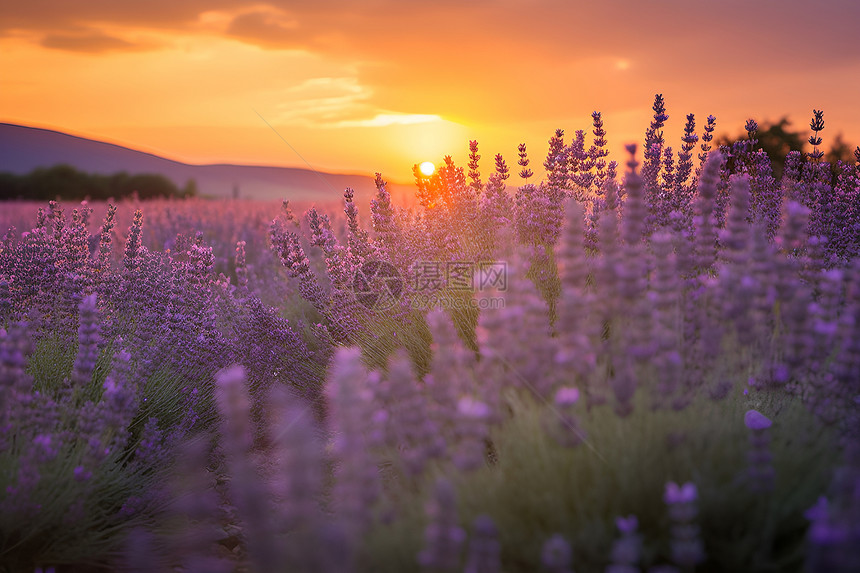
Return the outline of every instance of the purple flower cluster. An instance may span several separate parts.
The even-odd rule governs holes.
[[[611,564],[606,568],[606,573],[634,573],[640,571],[638,564],[642,554],[642,538],[638,531],[638,518],[634,515],[616,518],[616,526],[620,534],[619,538],[614,541],[611,553]]]
[[[131,531],[127,550],[149,569],[229,570],[231,564],[262,570],[350,571],[374,568],[382,531],[399,539],[402,519],[420,536],[398,548],[410,567],[431,571],[498,572],[529,551],[523,562],[552,571],[572,571],[578,561],[616,573],[627,573],[663,560],[685,571],[721,557],[705,553],[713,480],[689,484],[666,483],[669,551],[656,550],[654,499],[640,507],[601,506],[605,544],[598,560],[568,528],[545,528],[526,543],[507,545],[512,516],[499,507],[482,507],[466,492],[502,487],[512,450],[537,444],[536,460],[599,458],[600,422],[626,428],[646,416],[670,418],[687,407],[731,409],[735,399],[749,401],[737,449],[748,452],[743,470],[752,493],[768,501],[779,493],[778,435],[784,428],[755,410],[763,400],[800,401],[846,442],[856,438],[860,361],[860,283],[857,166],[841,163],[834,173],[819,153],[823,114],[814,112],[812,155],[790,154],[782,181],[776,181],[749,119],[746,139],[712,152],[715,117],[709,116],[699,137],[693,113],[687,115],[679,147],[666,145],[666,101],[656,96],[640,171],[633,145],[622,181],[617,181],[601,112],[593,112],[590,146],[582,129],[567,144],[560,129],[550,138],[543,180],[534,181],[525,145],[518,147],[521,185],[511,198],[507,162],[497,154],[492,174],[481,176],[478,142],[470,141],[467,171],[447,157],[433,176],[416,173],[418,207],[399,208],[380,174],[365,229],[352,190],[346,189],[340,218],[313,207],[297,218],[286,203],[267,233],[259,215],[242,215],[249,228],[206,227],[199,212],[156,213],[152,241],[141,210],[135,211],[124,243],[115,236],[121,213],[110,206],[100,227],[90,236],[91,206],[83,205],[67,218],[60,204],[41,211],[31,231],[9,231],[0,244],[0,524],[15,534],[0,537],[0,555],[22,569],[77,562],[50,544],[15,544],[60,529]],[[835,570],[855,564],[857,463],[847,446],[845,462],[826,497],[809,511],[809,570]],[[508,262],[502,309],[478,312],[476,288],[458,288],[453,277],[420,275],[433,265],[475,265],[501,260]],[[139,526],[175,522],[186,532],[171,541]],[[413,304],[425,286],[449,306],[438,312]],[[510,443],[518,425],[536,430],[524,445]],[[228,559],[213,557],[212,545],[228,549]],[[543,491],[523,491],[524,504]],[[544,463],[534,476],[556,471]],[[175,460],[175,476],[162,479]]]
[[[214,250],[205,244],[201,233],[177,237],[172,250],[158,253],[144,246],[143,212],[136,211],[120,259],[114,256],[116,207],[109,207],[98,234],[89,236],[90,207],[84,204],[67,220],[61,207],[52,202],[48,211],[41,210],[34,228],[25,233],[8,232],[0,255],[3,301],[0,334],[3,382],[0,391],[0,419],[4,470],[0,475],[4,535],[0,548],[4,560],[26,568],[35,563],[74,561],[76,552],[93,550],[93,559],[116,550],[123,529],[155,515],[164,503],[156,483],[180,438],[211,423],[212,374],[219,368],[234,361],[246,361],[259,389],[279,379],[312,399],[323,374],[310,366],[316,359],[287,322],[253,296],[231,286],[224,277],[214,276]],[[46,534],[47,528],[77,524],[80,533],[57,543]],[[13,540],[34,535],[39,543],[20,545]],[[222,321],[228,308],[236,320],[233,324]],[[99,534],[98,526],[118,534]]]
[[[846,449],[846,463],[837,470],[828,495],[821,495],[815,504],[804,513],[810,525],[807,537],[809,547],[806,557],[806,569],[813,573],[823,573],[827,571],[842,572],[857,570],[860,565],[860,554],[857,550],[857,546],[860,541],[860,480],[860,469],[857,443],[853,442]]]
[[[673,562],[683,568],[691,568],[705,560],[704,549],[696,519],[698,512],[696,501],[698,496],[695,484],[689,482],[680,486],[674,482],[668,482],[666,486],[664,497],[671,523],[671,553]]]
[[[447,480],[443,478],[437,481],[433,499],[428,502],[426,510],[430,521],[425,531],[425,547],[418,555],[418,562],[424,571],[433,572],[452,572],[458,569],[461,559],[461,555],[466,537],[466,533],[458,524],[456,494],[453,485]]]
[[[562,535],[556,534],[544,543],[541,555],[542,564],[546,571],[550,573],[572,573],[573,556],[571,547]]]
[[[773,486],[775,472],[772,466],[772,456],[769,450],[770,437],[767,430],[772,425],[772,421],[756,410],[747,410],[744,419],[745,426],[750,430],[750,449],[748,454],[749,466],[749,479],[751,487],[754,491],[761,492],[769,491]]]

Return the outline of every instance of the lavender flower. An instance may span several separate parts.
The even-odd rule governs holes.
[[[668,146],[663,149],[663,156],[660,187],[660,192],[654,199],[653,207],[654,225],[660,227],[668,225],[673,212],[680,212],[682,207],[682,196],[673,192],[675,181],[675,168],[673,150],[672,146]]]
[[[519,156],[518,165],[522,168],[519,173],[519,176],[527,182],[529,178],[533,175],[533,171],[528,168],[529,162],[525,143],[521,143],[518,147],[518,152]]]
[[[582,202],[590,199],[590,190],[593,184],[594,179],[593,166],[585,146],[585,132],[582,130],[576,130],[574,139],[566,149],[570,180],[573,185],[572,196],[577,201]]]
[[[281,233],[273,223],[271,230],[272,247],[280,257],[284,265],[290,272],[291,276],[300,278],[300,291],[303,297],[319,310],[324,312],[326,308],[325,295],[310,267],[310,262],[305,254],[297,235],[291,232]]]
[[[751,118],[746,121],[744,129],[747,131],[749,140],[752,141],[755,139],[755,135],[758,130],[758,123],[753,119]]]
[[[707,162],[704,166],[698,187],[694,213],[694,221],[697,257],[696,265],[701,273],[706,273],[712,266],[716,259],[717,245],[717,234],[715,229],[714,210],[714,203],[720,170],[724,161],[720,153],[709,155]]]
[[[682,139],[683,144],[679,153],[677,171],[675,179],[675,193],[679,195],[683,193],[686,182],[689,177],[692,170],[692,151],[699,139],[695,132],[695,115],[691,113],[686,116],[686,122]]]
[[[116,224],[115,219],[117,209],[115,205],[109,205],[105,218],[101,227],[99,236],[98,255],[97,263],[94,269],[97,279],[105,280],[106,274],[109,270],[112,245],[112,233]]]
[[[426,505],[426,510],[429,522],[425,530],[425,543],[424,548],[418,555],[418,562],[425,571],[441,572],[454,571],[460,567],[461,556],[466,536],[465,530],[458,526],[456,493],[451,482],[444,478],[438,478],[433,497]]]
[[[749,213],[749,179],[745,177],[733,177],[731,186],[732,192],[732,202],[724,233],[722,238],[722,242],[728,252],[726,256],[739,265],[744,260],[751,233],[748,221]]]
[[[72,389],[84,388],[90,383],[99,353],[99,346],[101,342],[98,311],[97,310],[97,296],[93,294],[85,298],[81,303],[79,309],[78,351],[69,382]]]
[[[324,214],[320,215],[315,208],[311,208],[306,214],[311,234],[311,245],[322,247],[325,252],[330,251],[337,241],[331,228],[331,222],[328,216]]]
[[[541,562],[545,569],[549,573],[573,573],[572,565],[573,561],[572,548],[562,535],[556,534],[549,539],[544,543],[541,555]]]
[[[783,172],[783,182],[789,182],[796,183],[800,181],[803,165],[803,155],[800,151],[792,150],[786,156]],[[793,192],[789,198],[797,201],[796,192]]]
[[[767,492],[773,488],[774,476],[774,469],[772,463],[772,455],[769,449],[770,436],[768,430],[772,424],[771,420],[755,410],[750,410],[745,413],[744,422],[749,431],[750,449],[748,453],[749,473],[749,482],[752,489],[758,492]]]
[[[662,94],[656,94],[653,106],[654,114],[653,119],[645,135],[645,158],[643,170],[643,178],[645,183],[647,203],[653,204],[658,195],[658,177],[660,170],[660,163],[664,142],[662,130],[669,116],[665,113],[665,104]]]
[[[568,176],[568,171],[564,140],[564,131],[558,128],[554,135],[549,141],[549,148],[544,166],[547,172],[548,180],[548,184],[555,189],[562,189],[566,187]]]
[[[820,496],[816,503],[803,514],[810,523],[807,535],[806,569],[812,573],[843,572],[856,571],[860,562],[860,553],[857,548],[860,537],[856,524],[860,508],[858,503],[857,468],[838,468],[834,481],[834,493],[830,496]]]
[[[238,241],[236,245],[235,254],[235,266],[237,281],[237,285],[239,289],[246,290],[248,286],[248,272],[245,249],[247,243],[244,241]]]
[[[648,213],[643,194],[643,180],[636,171],[637,163],[635,157],[636,146],[632,144],[627,147],[631,159],[627,162],[628,170],[625,175],[625,188],[627,197],[624,206],[621,231],[622,238],[628,247],[632,247],[641,243],[645,229],[646,220]],[[635,252],[636,248],[631,250]]]
[[[371,217],[373,228],[376,231],[378,240],[383,253],[388,254],[392,253],[397,247],[397,239],[400,233],[391,201],[390,195],[386,188],[386,183],[382,178],[381,173],[376,173],[377,196],[371,201]]]
[[[819,150],[818,147],[822,143],[822,139],[818,133],[824,129],[823,111],[817,110],[813,110],[813,118],[810,124],[813,134],[809,137],[808,142],[813,146],[813,150],[809,155],[810,159],[816,161],[820,161],[824,155],[823,151]]]
[[[501,573],[501,547],[498,538],[498,531],[490,516],[480,515],[475,520],[473,524],[473,533],[469,542],[467,559],[463,573]]]
[[[580,392],[578,388],[572,387],[563,387],[556,392],[555,399],[555,404],[561,408],[566,408],[575,405],[579,399]]]
[[[361,228],[359,224],[358,213],[358,209],[354,202],[354,190],[350,188],[346,188],[344,192],[344,212],[347,217],[348,239],[347,243],[351,253],[355,256],[358,262],[369,256],[371,252],[367,231]]]
[[[514,217],[514,207],[512,198],[506,191],[506,186],[504,182],[509,176],[507,167],[501,154],[497,154],[495,158],[496,164],[496,169],[490,176],[481,199],[481,211],[488,227],[493,230],[485,240],[492,241],[499,229],[507,227]]]
[[[516,195],[516,217],[515,224],[518,238],[522,244],[531,245],[553,246],[557,240],[561,232],[563,189],[542,183],[537,186],[530,184],[520,187]]]
[[[336,354],[333,364],[333,374],[328,389],[331,407],[329,414],[334,433],[333,451],[338,463],[332,495],[334,509],[353,535],[359,534],[367,525],[371,515],[370,511],[379,494],[378,472],[375,461],[369,451],[371,441],[364,429],[368,418],[373,417],[373,404],[369,401],[372,397],[366,387],[367,373],[360,362],[360,352],[356,349],[342,349]]]
[[[698,156],[700,163],[699,171],[707,160],[708,154],[711,148],[710,143],[713,139],[713,132],[715,131],[716,123],[716,117],[712,115],[708,115],[707,122],[702,136],[701,151]],[[697,176],[699,172],[697,169]]]
[[[253,441],[253,432],[249,416],[250,404],[245,384],[246,380],[244,369],[240,366],[234,366],[217,373],[218,392],[216,396],[222,417],[221,428],[221,437],[231,476],[231,491],[237,508],[244,518],[248,532],[249,550],[256,568],[262,571],[276,569],[281,561],[281,549],[274,539],[275,529],[268,503],[266,490],[247,455]]]
[[[467,471],[479,468],[484,464],[485,441],[489,438],[489,432],[488,423],[492,415],[490,408],[487,404],[470,396],[463,396],[457,403],[457,413],[456,430],[459,440],[454,456],[454,464],[459,470]]]
[[[570,387],[562,387],[556,393],[554,403],[556,408],[552,409],[542,421],[544,429],[559,445],[569,448],[575,447],[585,441],[586,433],[574,412],[574,408],[579,399],[580,394],[579,389]]]
[[[389,391],[390,417],[387,421],[390,445],[401,448],[401,460],[408,475],[415,476],[421,474],[429,461],[443,456],[448,448],[438,422],[430,413],[426,394],[417,387],[416,380],[408,360],[402,355],[391,361],[387,383]]]
[[[478,153],[478,142],[472,139],[469,143],[470,153],[469,158],[470,160],[468,165],[469,169],[468,175],[470,180],[470,187],[479,195],[482,190],[482,183],[480,177],[480,172],[478,168],[478,162],[481,157]]]
[[[704,548],[700,535],[699,527],[694,523],[698,512],[696,502],[698,496],[695,484],[689,482],[680,486],[674,482],[667,482],[665,491],[664,500],[668,507],[669,517],[672,523],[671,528],[671,552],[674,563],[682,567],[691,568],[705,560]]]
[[[665,232],[657,232],[652,238],[652,248],[655,259],[655,267],[649,299],[655,314],[651,334],[655,352],[652,361],[660,375],[657,387],[657,394],[653,396],[656,405],[667,405],[673,398],[678,399],[679,383],[682,379],[683,365],[682,357],[678,345],[678,337],[675,327],[678,317],[678,310],[676,302],[676,294],[680,288],[675,255],[672,250],[671,236]]]
[[[594,142],[590,148],[588,154],[590,162],[594,164],[596,171],[594,182],[595,186],[600,190],[608,180],[614,178],[614,173],[610,177],[610,171],[614,172],[615,169],[607,170],[607,164],[605,159],[610,152],[605,148],[607,144],[606,136],[606,132],[603,127],[603,121],[600,112],[594,111],[592,114]]]
[[[637,533],[638,525],[638,520],[634,514],[627,517],[616,517],[616,526],[621,536],[613,542],[611,553],[611,564],[606,568],[605,573],[636,573],[640,571],[638,564],[642,554],[642,537]]]
[[[125,268],[128,273],[133,273],[139,269],[140,265],[140,259],[143,253],[142,240],[143,212],[139,209],[135,211],[133,224],[129,229],[123,260]]]
[[[281,554],[281,563],[289,562],[299,571],[324,571],[332,556],[328,555],[328,544],[343,553],[350,547],[350,537],[342,528],[326,526],[320,507],[321,486],[323,481],[323,448],[309,407],[298,401],[284,388],[278,388],[270,394],[271,425],[269,430],[276,455],[268,498],[275,501],[274,507],[269,507],[266,518],[272,515],[276,532],[287,535],[285,542],[278,548],[278,539],[275,535],[259,542],[272,545],[261,552],[259,562],[269,555]],[[268,524],[255,510],[247,519],[253,518],[263,532]],[[271,570],[271,567],[260,567],[260,571]]]

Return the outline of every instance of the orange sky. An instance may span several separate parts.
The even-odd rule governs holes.
[[[813,108],[825,110],[825,149],[839,131],[855,146],[860,140],[860,53],[855,44],[860,26],[860,3],[855,0],[720,0],[579,1],[547,0],[384,0],[202,1],[30,0],[14,3],[4,0],[0,9],[0,121],[45,127],[122,144],[193,163],[225,162],[301,166],[341,172],[383,172],[390,180],[409,181],[413,164],[427,159],[438,163],[446,153],[463,165],[470,139],[479,139],[485,175],[492,167],[492,155],[500,151],[515,168],[517,143],[527,142],[534,163],[542,162],[553,129],[589,129],[591,111],[602,110],[612,152],[618,160],[623,143],[642,141],[655,92],[664,93],[670,119],[664,132],[670,145],[679,145],[685,114],[695,112],[699,128],[708,114],[717,115],[719,133],[739,133],[747,116],[763,121],[789,115],[796,129],[807,129]],[[266,119],[291,146],[286,145],[262,120]]]

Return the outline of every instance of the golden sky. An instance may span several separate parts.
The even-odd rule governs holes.
[[[2,0],[0,7],[0,121],[44,127],[121,144],[193,163],[221,162],[297,166],[340,172],[382,173],[391,180],[410,181],[412,164],[449,155],[464,165],[470,138],[479,140],[484,174],[490,172],[493,154],[501,152],[514,172],[517,143],[526,142],[534,164],[542,162],[548,138],[560,127],[571,137],[576,129],[590,129],[592,110],[602,111],[613,158],[623,161],[622,144],[642,141],[655,92],[664,94],[670,119],[664,132],[669,145],[679,146],[686,113],[696,113],[698,129],[710,113],[717,117],[718,133],[738,134],[748,116],[764,122],[789,115],[795,129],[807,129],[813,108],[825,110],[825,148],[839,131],[854,145],[860,142],[860,51],[855,44],[860,23],[860,2],[853,0],[600,0],[433,0],[276,0],[157,0],[142,2],[119,0]]]

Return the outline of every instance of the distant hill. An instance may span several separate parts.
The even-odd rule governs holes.
[[[79,137],[55,131],[0,122],[0,170],[23,175],[39,167],[48,167],[64,163],[83,171],[104,174],[126,171],[131,174],[144,173],[157,173],[165,176],[181,188],[190,178],[195,180],[200,196],[232,197],[234,187],[238,186],[240,197],[255,199],[283,199],[326,202],[339,199],[347,186],[356,190],[356,200],[360,208],[367,209],[369,200],[375,193],[375,184],[370,176],[320,173],[308,169],[279,167],[223,164],[195,165],[180,162],[113,144]],[[398,203],[414,195],[414,189],[409,186],[392,184],[387,188]]]

